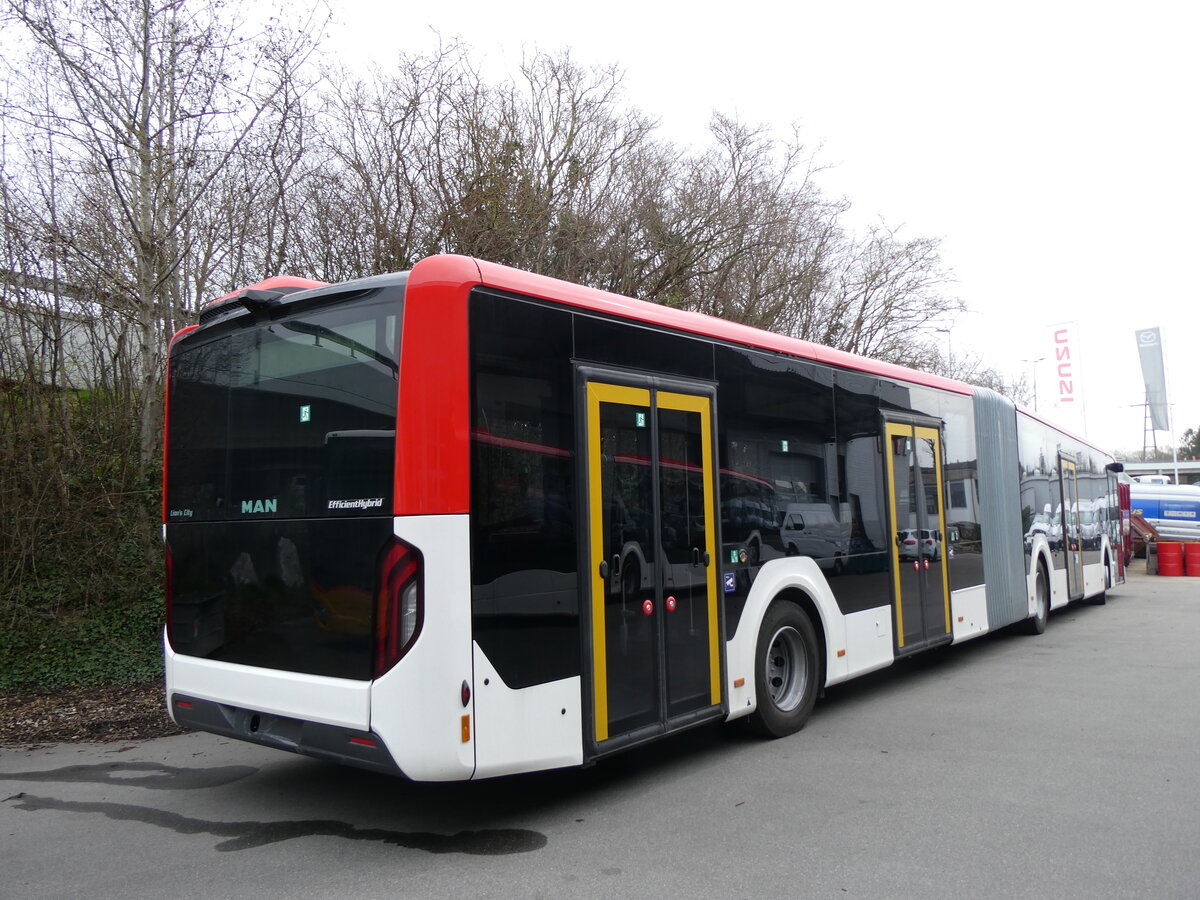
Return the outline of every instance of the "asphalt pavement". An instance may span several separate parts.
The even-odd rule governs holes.
[[[1137,568],[1104,606],[1077,605],[1055,613],[1041,637],[1005,632],[930,654],[828,691],[802,733],[767,742],[729,726],[694,731],[588,768],[464,784],[414,784],[199,733],[129,744],[61,745],[0,753],[0,897],[502,898],[517,897],[1200,897],[1200,579],[1149,577]]]

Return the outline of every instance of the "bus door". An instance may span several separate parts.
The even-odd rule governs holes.
[[[1065,556],[1069,599],[1074,600],[1082,599],[1084,593],[1082,556],[1083,552],[1079,513],[1079,498],[1076,461],[1065,455],[1059,455],[1059,466],[1062,510],[1061,523],[1061,547]]]
[[[941,423],[934,420],[906,420],[885,422],[885,466],[891,522],[891,567],[893,575],[896,646],[898,655],[952,640],[944,513]]]
[[[585,411],[588,559],[590,628],[584,630],[592,696],[590,742],[595,752],[605,752],[705,719],[722,715],[721,627],[717,588],[713,392],[706,388],[677,389],[673,382],[625,379],[618,385],[583,371],[583,406]]]
[[[1110,464],[1106,471],[1107,478],[1106,515],[1103,532],[1108,535],[1114,568],[1113,575],[1115,585],[1125,582],[1125,535],[1128,529],[1128,504],[1121,503],[1121,492],[1117,472],[1112,466],[1120,464]]]

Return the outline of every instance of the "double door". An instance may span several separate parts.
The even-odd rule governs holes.
[[[1060,455],[1059,462],[1061,501],[1061,514],[1059,518],[1060,544],[1065,560],[1068,596],[1069,600],[1078,600],[1084,596],[1083,571],[1083,536],[1081,523],[1077,465],[1075,460],[1065,455]]]
[[[588,547],[590,578],[590,661],[592,744],[598,753],[634,742],[722,713],[720,621],[717,599],[716,502],[712,393],[654,380],[622,377],[620,383],[584,373],[581,379],[585,422]]]
[[[897,653],[909,652],[952,640],[947,559],[949,551],[944,519],[943,459],[940,423],[932,420],[913,420],[885,422],[885,464],[892,533],[891,549]]]

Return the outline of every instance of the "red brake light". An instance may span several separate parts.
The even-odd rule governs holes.
[[[378,677],[390,670],[412,645],[419,633],[423,619],[423,559],[419,551],[399,539],[392,538],[381,555],[376,600],[374,677]]]

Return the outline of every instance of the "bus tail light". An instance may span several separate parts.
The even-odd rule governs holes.
[[[419,633],[423,619],[423,558],[417,549],[393,536],[381,556],[376,603],[374,677],[378,677],[389,671],[411,646]]]

